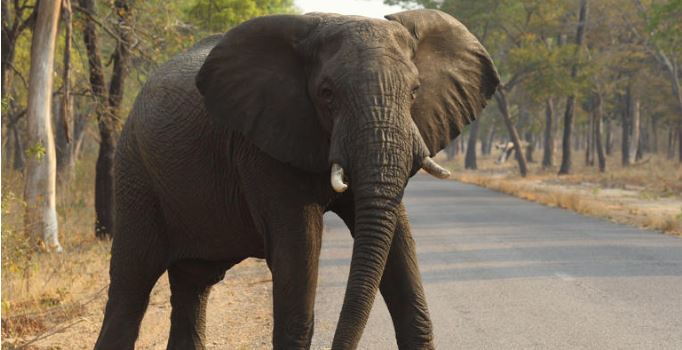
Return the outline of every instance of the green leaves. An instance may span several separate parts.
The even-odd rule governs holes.
[[[46,152],[46,148],[40,143],[37,143],[32,146],[31,146],[25,151],[27,155],[27,156],[32,157],[39,161],[45,156]]]
[[[648,19],[646,28],[657,45],[667,50],[677,50],[676,54],[680,56],[680,50],[682,50],[682,0],[671,0],[661,3],[653,3],[649,9],[648,14]]]
[[[271,14],[280,13],[291,13],[295,12],[295,8],[293,4],[293,0],[196,0],[191,2],[185,11],[189,20],[196,26],[205,31],[212,32],[224,32],[233,26],[254,17]]]

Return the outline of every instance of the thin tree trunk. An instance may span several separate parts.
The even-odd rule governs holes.
[[[681,119],[678,123],[677,128],[677,139],[678,154],[677,154],[679,163],[682,163],[682,121]]]
[[[446,155],[446,159],[449,161],[454,159],[456,155],[456,152],[457,144],[456,140],[453,140],[446,146],[445,151]]]
[[[528,163],[534,163],[535,138],[532,132],[528,131],[526,131],[525,135],[525,139],[527,143],[525,150],[526,154],[525,156]]]
[[[97,220],[95,230],[97,236],[101,238],[111,236],[111,229],[113,225],[113,160],[120,127],[120,107],[124,92],[125,80],[128,74],[129,64],[129,55],[128,8],[127,0],[119,0],[114,2],[117,19],[116,33],[119,37],[113,57],[113,67],[109,90],[108,106],[107,111],[108,115],[105,122],[106,126],[100,128],[100,147],[96,167],[96,180],[95,203],[97,215]]]
[[[676,132],[675,128],[669,126],[668,131],[668,138],[666,152],[666,158],[670,160],[674,158],[675,148],[675,142],[676,136],[675,132]]]
[[[62,80],[63,82],[61,107],[62,125],[66,142],[70,142],[69,124],[72,119],[72,112],[71,79],[70,70],[71,72],[71,58],[72,36],[72,13],[70,0],[63,0],[62,7],[62,14],[65,26],[63,63],[63,69]]]
[[[564,126],[562,142],[562,160],[560,169],[559,174],[569,174],[571,171],[571,167],[572,163],[571,156],[572,151],[571,146],[571,138],[573,123],[573,118],[574,96],[569,96],[566,103],[566,110],[564,116]]]
[[[640,141],[640,100],[639,95],[633,88],[631,84],[628,88],[630,99],[629,107],[630,135],[630,143],[628,147],[628,164],[634,164],[637,159],[637,153]]]
[[[621,146],[621,150],[622,166],[629,166],[630,164],[629,153],[630,155],[630,148],[631,140],[630,142],[631,128],[631,110],[630,105],[631,103],[630,92],[628,88],[624,97],[624,107],[622,113],[622,124],[621,122],[622,129]]]
[[[603,110],[602,98],[600,93],[595,93],[595,104],[593,112],[594,128],[594,141],[597,155],[598,159],[598,163],[600,172],[605,172],[606,168],[606,158],[602,141],[602,132]]]
[[[17,33],[13,31],[17,28],[13,25],[10,25],[8,16],[10,16],[9,9],[8,0],[2,0],[1,6],[2,8],[2,18],[1,57],[2,76],[1,80],[2,86],[1,99],[5,100],[11,90],[13,74],[12,68],[15,56],[16,38]],[[14,17],[15,22],[22,19]]]
[[[29,77],[29,87],[27,111],[28,133],[28,143],[32,150],[27,162],[24,196],[26,207],[24,220],[25,230],[29,236],[42,241],[48,249],[62,250],[58,237],[58,225],[56,209],[56,162],[54,141],[52,137],[51,110],[55,44],[61,0],[41,0],[38,6],[38,14],[31,47],[31,65]]]
[[[68,184],[73,178],[75,170],[75,165],[78,158],[83,141],[86,122],[86,116],[81,112],[73,114],[74,118],[69,124],[70,134],[70,140],[67,144],[64,133],[64,128],[57,128],[56,132],[57,166],[57,176],[59,184]],[[56,118],[61,121],[60,119],[61,111]]]
[[[594,117],[594,110],[593,113],[588,116],[588,121],[586,137],[585,160],[585,166],[594,166],[594,162],[595,150],[594,143],[595,125],[596,121]]]
[[[654,154],[658,154],[658,117],[652,114],[651,119],[651,150]]]
[[[496,134],[496,127],[494,123],[490,128],[488,134],[486,138],[486,145],[484,148],[483,153],[487,155],[491,154],[495,136]]]
[[[477,162],[476,147],[478,136],[479,129],[481,121],[477,120],[472,123],[472,126],[470,132],[465,158],[465,168],[475,170],[477,169]]]
[[[85,16],[84,33],[83,37],[88,55],[89,77],[92,93],[96,100],[96,113],[100,137],[100,147],[96,165],[95,188],[95,210],[96,214],[95,233],[98,238],[108,237],[106,227],[111,227],[113,220],[111,209],[113,205],[112,200],[112,162],[114,147],[114,138],[113,134],[116,122],[109,111],[107,101],[103,68],[98,47],[96,24],[89,16]],[[94,0],[79,0],[80,7],[91,14],[96,13]]]
[[[548,168],[553,166],[554,140],[553,120],[554,116],[554,104],[552,99],[550,98],[546,99],[545,118],[544,143],[543,150],[543,159],[542,164],[543,168]]]
[[[19,171],[23,171],[25,164],[25,154],[23,146],[18,129],[17,125],[13,124],[10,128],[11,130],[14,142],[14,154],[13,161],[12,165],[14,170]]]
[[[504,88],[500,87],[495,95],[498,106],[513,143],[514,143],[515,154],[519,165],[519,170],[522,177],[527,176],[527,164],[524,153],[521,150],[521,144],[519,135],[511,119],[510,110],[508,102]]]
[[[612,119],[610,118],[605,118],[604,122],[605,126],[605,152],[607,156],[611,156],[613,149],[613,140]]]
[[[129,66],[129,58],[128,5],[126,1],[120,0],[114,2],[117,19],[116,33],[121,40],[117,41],[116,50],[112,58],[113,68],[109,89],[109,96],[106,104],[104,101],[105,93],[103,69],[97,44],[97,39],[95,23],[91,18],[87,17],[84,32],[84,38],[88,54],[91,88],[98,101],[98,109],[97,113],[100,138],[100,146],[96,166],[95,189],[95,205],[96,215],[95,232],[98,237],[102,238],[110,236],[113,223],[113,160],[120,123],[119,111],[124,91],[124,84]],[[94,0],[79,0],[80,6],[90,13],[96,13]]]
[[[570,174],[572,162],[571,155],[571,134],[573,125],[574,111],[575,95],[571,95],[567,99],[564,117],[564,128],[562,148],[562,160],[559,174]],[[581,0],[580,3],[579,18],[576,36],[576,51],[575,55],[577,60],[581,49],[584,44],[585,30],[587,21],[588,5],[587,0]],[[572,66],[571,73],[571,78],[576,78],[578,67],[577,63]]]

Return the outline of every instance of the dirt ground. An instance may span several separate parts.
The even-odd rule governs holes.
[[[256,259],[249,259],[236,266],[228,272],[225,279],[214,287],[209,300],[207,327],[207,349],[269,349],[271,345],[272,314],[271,309],[271,283],[270,274],[264,262]],[[15,348],[42,349],[92,349],[97,337],[102,320],[106,296],[105,290],[101,290],[93,298],[84,300],[84,309],[80,316],[55,325],[45,332],[20,339],[4,339],[3,348],[11,349],[13,343],[19,345]],[[150,303],[144,318],[136,348],[141,349],[165,349],[170,327],[170,294],[167,276],[163,275],[152,292]]]

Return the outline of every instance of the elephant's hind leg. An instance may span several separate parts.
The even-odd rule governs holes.
[[[129,166],[118,172],[115,196],[115,219],[110,268],[110,284],[104,320],[95,348],[99,350],[106,349],[114,349],[118,350],[133,349],[137,338],[141,321],[147,307],[151,290],[162,273],[166,270],[167,248],[162,217],[158,200],[144,177],[135,172],[138,168]]]
[[[171,290],[171,302],[172,306],[170,334],[167,349],[204,349],[207,303],[211,287],[216,283],[223,279],[226,270],[238,262],[213,262],[198,260],[184,260],[172,264],[168,271]]]

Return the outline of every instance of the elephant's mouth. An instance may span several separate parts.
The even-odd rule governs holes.
[[[446,179],[452,174],[440,165],[427,154],[429,154],[428,149],[415,123],[411,121],[414,146],[414,159],[420,159],[420,168],[424,170],[431,175],[440,179]],[[336,193],[343,193],[350,187],[344,176],[345,171],[341,165],[337,163],[333,163],[331,167],[330,184]]]

